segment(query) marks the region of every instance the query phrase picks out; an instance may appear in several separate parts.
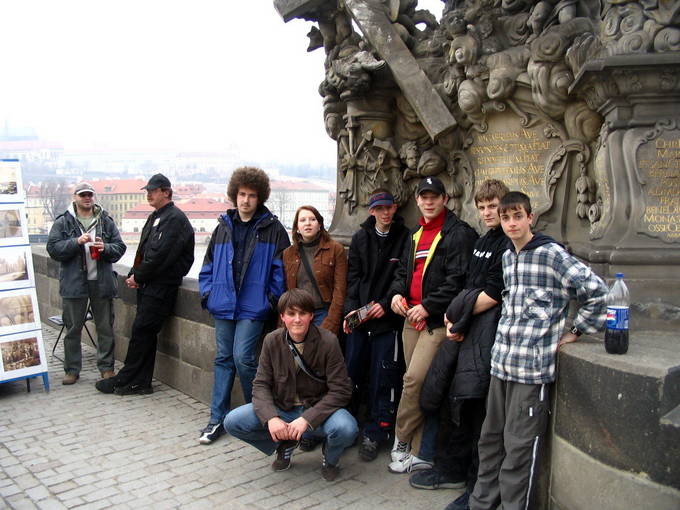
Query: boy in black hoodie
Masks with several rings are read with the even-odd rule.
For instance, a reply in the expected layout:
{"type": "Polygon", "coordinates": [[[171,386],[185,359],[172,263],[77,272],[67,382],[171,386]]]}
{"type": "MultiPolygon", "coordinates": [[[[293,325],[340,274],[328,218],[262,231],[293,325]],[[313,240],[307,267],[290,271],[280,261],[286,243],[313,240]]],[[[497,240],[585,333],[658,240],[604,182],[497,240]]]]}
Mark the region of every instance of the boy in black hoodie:
{"type": "Polygon", "coordinates": [[[470,261],[464,290],[459,293],[448,308],[445,320],[448,341],[440,347],[429,370],[421,395],[421,404],[426,411],[436,412],[448,398],[450,410],[450,424],[445,448],[438,450],[434,468],[413,473],[410,478],[410,485],[421,489],[460,488],[467,487],[467,491],[450,506],[466,503],[475,484],[478,465],[477,443],[485,415],[485,401],[490,379],[490,356],[500,312],[501,293],[503,289],[502,254],[509,246],[509,240],[501,228],[498,210],[499,203],[509,190],[501,180],[489,179],[481,184],[474,197],[480,217],[488,231],[476,241],[470,261]]]}
{"type": "Polygon", "coordinates": [[[400,350],[403,319],[391,310],[388,291],[409,233],[401,217],[395,214],[397,209],[393,196],[388,190],[380,188],[374,191],[369,198],[369,217],[354,235],[350,244],[347,290],[343,328],[348,335],[345,356],[349,374],[355,389],[355,397],[359,400],[364,393],[367,397],[367,418],[364,424],[359,453],[361,460],[371,461],[376,458],[380,442],[386,441],[393,426],[403,370],[398,361],[404,357],[400,350]],[[356,314],[358,309],[372,303],[363,323],[351,329],[351,316],[356,314]]]}

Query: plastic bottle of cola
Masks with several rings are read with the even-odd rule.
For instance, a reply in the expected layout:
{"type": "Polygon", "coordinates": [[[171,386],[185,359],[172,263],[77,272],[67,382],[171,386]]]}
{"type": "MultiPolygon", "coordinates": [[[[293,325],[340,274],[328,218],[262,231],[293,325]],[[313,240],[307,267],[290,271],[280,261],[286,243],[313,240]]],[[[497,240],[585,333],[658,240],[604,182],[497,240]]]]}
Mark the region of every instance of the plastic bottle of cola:
{"type": "Polygon", "coordinates": [[[630,299],[628,289],[623,279],[624,273],[617,273],[615,281],[609,291],[607,299],[607,319],[605,337],[605,348],[608,353],[615,354],[624,354],[628,351],[629,341],[629,311],[630,299]]]}

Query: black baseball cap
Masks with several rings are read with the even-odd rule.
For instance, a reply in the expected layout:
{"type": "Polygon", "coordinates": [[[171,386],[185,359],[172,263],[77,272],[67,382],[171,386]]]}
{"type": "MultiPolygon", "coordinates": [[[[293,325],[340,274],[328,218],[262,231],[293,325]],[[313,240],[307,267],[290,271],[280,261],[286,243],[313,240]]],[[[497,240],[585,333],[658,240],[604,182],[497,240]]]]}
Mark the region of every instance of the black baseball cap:
{"type": "Polygon", "coordinates": [[[158,173],[149,178],[148,184],[141,188],[142,190],[146,189],[147,191],[151,191],[155,189],[162,188],[171,188],[171,183],[169,179],[162,174],[158,173]]]}
{"type": "Polygon", "coordinates": [[[433,192],[442,195],[446,195],[446,191],[444,186],[442,182],[439,178],[435,177],[425,177],[420,181],[418,185],[416,194],[419,195],[427,191],[433,192]]]}

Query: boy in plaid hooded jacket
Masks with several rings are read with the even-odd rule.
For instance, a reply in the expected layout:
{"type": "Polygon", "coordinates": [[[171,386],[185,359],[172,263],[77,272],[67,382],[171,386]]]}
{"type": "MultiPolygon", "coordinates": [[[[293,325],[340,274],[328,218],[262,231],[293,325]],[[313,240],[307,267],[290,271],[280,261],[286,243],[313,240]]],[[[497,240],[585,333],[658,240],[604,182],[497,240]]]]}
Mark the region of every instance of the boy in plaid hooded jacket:
{"type": "Polygon", "coordinates": [[[477,482],[469,502],[469,508],[474,510],[493,509],[502,502],[503,510],[528,509],[536,478],[540,443],[548,423],[549,405],[548,401],[549,385],[556,380],[557,353],[561,345],[575,341],[583,333],[593,333],[603,328],[606,317],[606,298],[608,290],[604,282],[587,266],[572,256],[558,243],[546,235],[531,232],[532,215],[529,197],[519,192],[510,192],[502,199],[499,208],[502,228],[514,245],[503,254],[503,274],[505,286],[501,315],[492,352],[490,389],[487,404],[487,412],[478,446],[480,462],[477,482]],[[564,333],[570,299],[576,299],[579,305],[571,330],[564,333]]]}

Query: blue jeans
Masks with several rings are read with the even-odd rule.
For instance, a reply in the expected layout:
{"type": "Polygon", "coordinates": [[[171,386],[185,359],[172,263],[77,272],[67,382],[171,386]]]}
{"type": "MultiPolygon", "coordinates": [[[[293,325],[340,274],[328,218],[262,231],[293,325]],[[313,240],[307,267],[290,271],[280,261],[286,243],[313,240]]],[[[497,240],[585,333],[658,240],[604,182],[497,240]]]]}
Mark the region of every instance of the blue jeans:
{"type": "MultiPolygon", "coordinates": [[[[358,432],[357,422],[351,414],[345,409],[339,409],[332,414],[317,428],[306,432],[317,438],[326,440],[326,462],[331,465],[337,465],[341,455],[345,449],[353,444],[358,432]]],[[[262,424],[254,411],[252,403],[237,408],[231,411],[224,420],[224,427],[231,435],[248,443],[267,455],[271,455],[276,449],[277,444],[272,440],[267,426],[262,424]]],[[[278,416],[284,421],[288,423],[301,416],[306,408],[302,406],[297,406],[287,411],[277,408],[278,416]]]]}
{"type": "Polygon", "coordinates": [[[433,414],[425,413],[424,420],[423,431],[421,440],[420,449],[418,457],[429,462],[434,462],[437,448],[437,440],[439,425],[439,414],[433,414]]]}
{"type": "Polygon", "coordinates": [[[256,346],[264,326],[264,322],[250,319],[235,320],[215,319],[216,349],[216,355],[214,365],[214,382],[212,396],[210,423],[221,423],[230,409],[231,393],[235,377],[237,373],[242,389],[245,402],[250,402],[252,398],[252,383],[255,377],[257,369],[256,346]]]}
{"type": "Polygon", "coordinates": [[[328,314],[328,309],[326,308],[319,308],[321,309],[316,309],[314,312],[313,324],[319,327],[321,326],[321,324],[328,314]]]}

